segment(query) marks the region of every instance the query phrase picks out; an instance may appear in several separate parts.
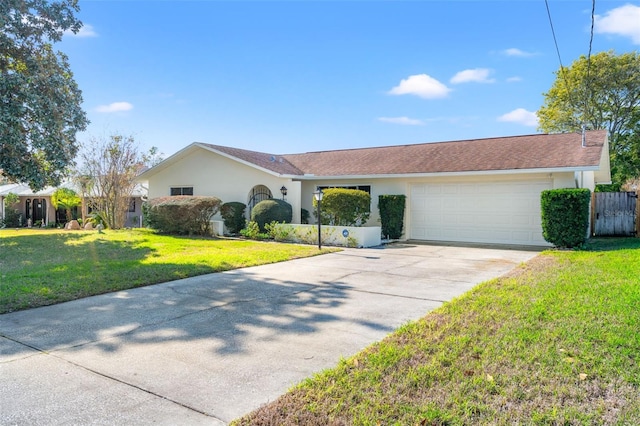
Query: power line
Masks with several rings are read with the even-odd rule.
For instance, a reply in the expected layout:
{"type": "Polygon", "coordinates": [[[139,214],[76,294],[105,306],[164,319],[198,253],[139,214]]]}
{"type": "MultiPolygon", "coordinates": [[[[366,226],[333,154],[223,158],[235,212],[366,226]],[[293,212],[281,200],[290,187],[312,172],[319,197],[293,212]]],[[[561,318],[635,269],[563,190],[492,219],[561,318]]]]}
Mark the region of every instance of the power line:
{"type": "Polygon", "coordinates": [[[545,3],[548,17],[554,42],[557,54],[561,68],[561,69],[565,68],[563,66],[559,48],[551,16],[550,8],[549,7],[548,0],[545,0],[545,3]]]}
{"type": "Polygon", "coordinates": [[[593,40],[594,33],[595,13],[595,1],[597,0],[592,0],[591,21],[590,36],[588,53],[587,60],[587,68],[585,84],[585,91],[584,95],[585,99],[585,114],[590,117],[589,106],[589,95],[591,91],[590,82],[591,84],[590,76],[591,60],[591,56],[593,40]]]}
{"type": "Polygon", "coordinates": [[[566,87],[567,92],[570,104],[575,107],[575,103],[573,101],[571,91],[569,87],[567,78],[565,68],[562,62],[560,51],[553,23],[549,6],[548,0],[545,0],[545,3],[548,17],[555,46],[560,66],[560,71],[561,77],[566,87]]]}
{"type": "MultiPolygon", "coordinates": [[[[595,0],[592,0],[591,21],[591,25],[589,45],[587,60],[587,70],[585,82],[584,99],[584,115],[589,116],[588,112],[589,106],[589,94],[591,89],[590,84],[591,50],[593,42],[595,18],[595,0]]],[[[560,51],[550,11],[548,0],[545,0],[546,9],[557,54],[560,65],[560,71],[561,77],[564,82],[567,92],[569,103],[574,109],[580,109],[575,107],[578,105],[573,101],[571,89],[570,90],[565,68],[562,62],[560,51]]]]}

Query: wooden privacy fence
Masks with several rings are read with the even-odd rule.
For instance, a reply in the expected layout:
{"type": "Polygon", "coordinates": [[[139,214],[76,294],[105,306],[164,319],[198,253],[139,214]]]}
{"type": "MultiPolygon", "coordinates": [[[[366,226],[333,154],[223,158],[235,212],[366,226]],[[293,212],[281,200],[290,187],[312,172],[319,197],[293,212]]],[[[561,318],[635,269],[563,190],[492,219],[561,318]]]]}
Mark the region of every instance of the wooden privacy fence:
{"type": "Polygon", "coordinates": [[[637,236],[640,226],[640,220],[638,220],[639,211],[637,203],[639,192],[594,192],[592,195],[592,235],[597,236],[637,236]]]}

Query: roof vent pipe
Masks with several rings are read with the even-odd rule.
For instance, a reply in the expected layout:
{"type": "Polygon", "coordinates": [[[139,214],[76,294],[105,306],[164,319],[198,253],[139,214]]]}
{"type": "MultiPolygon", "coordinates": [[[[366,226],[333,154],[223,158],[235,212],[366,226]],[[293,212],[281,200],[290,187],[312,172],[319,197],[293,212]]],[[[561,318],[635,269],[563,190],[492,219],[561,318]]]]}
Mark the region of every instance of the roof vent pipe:
{"type": "Polygon", "coordinates": [[[586,125],[584,124],[582,124],[582,125],[581,144],[583,148],[586,147],[586,125]]]}

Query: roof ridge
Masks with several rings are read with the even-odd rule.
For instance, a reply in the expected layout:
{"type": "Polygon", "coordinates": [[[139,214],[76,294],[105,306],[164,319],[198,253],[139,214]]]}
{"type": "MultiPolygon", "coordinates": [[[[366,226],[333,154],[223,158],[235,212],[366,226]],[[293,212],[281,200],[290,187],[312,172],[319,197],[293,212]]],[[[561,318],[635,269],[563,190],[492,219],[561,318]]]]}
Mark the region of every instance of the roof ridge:
{"type": "MultiPolygon", "coordinates": [[[[427,142],[412,143],[396,145],[389,145],[369,147],[335,149],[331,150],[311,151],[289,154],[282,154],[282,156],[289,156],[313,154],[318,154],[336,152],[360,151],[392,148],[413,147],[417,147],[425,145],[454,144],[468,142],[494,141],[508,139],[514,139],[534,137],[545,136],[556,136],[574,134],[581,134],[580,130],[575,132],[542,133],[536,133],[524,135],[503,136],[480,138],[441,141],[427,142]]],[[[606,131],[605,129],[599,129],[597,130],[587,130],[586,133],[606,131]]]]}

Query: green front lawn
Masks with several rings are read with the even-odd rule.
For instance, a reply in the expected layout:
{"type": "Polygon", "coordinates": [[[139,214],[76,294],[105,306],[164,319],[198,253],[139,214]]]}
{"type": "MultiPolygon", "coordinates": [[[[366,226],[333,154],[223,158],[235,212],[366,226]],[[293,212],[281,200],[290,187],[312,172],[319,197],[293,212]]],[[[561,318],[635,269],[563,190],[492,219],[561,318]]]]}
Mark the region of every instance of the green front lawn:
{"type": "Polygon", "coordinates": [[[592,241],[589,251],[548,251],[504,277],[487,282],[418,321],[407,324],[384,340],[341,362],[334,368],[307,380],[274,402],[237,421],[237,425],[553,425],[640,425],[640,239],[613,239],[592,241]]]}
{"type": "MultiPolygon", "coordinates": [[[[0,230],[0,314],[23,309],[63,302],[93,295],[126,289],[209,273],[315,255],[319,253],[317,247],[241,240],[178,237],[158,235],[148,230],[107,231],[100,233],[93,231],[21,230],[0,230]]],[[[336,249],[323,249],[324,253],[336,249]]]]}

